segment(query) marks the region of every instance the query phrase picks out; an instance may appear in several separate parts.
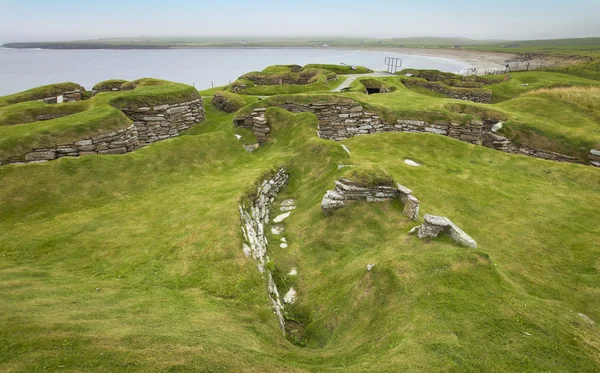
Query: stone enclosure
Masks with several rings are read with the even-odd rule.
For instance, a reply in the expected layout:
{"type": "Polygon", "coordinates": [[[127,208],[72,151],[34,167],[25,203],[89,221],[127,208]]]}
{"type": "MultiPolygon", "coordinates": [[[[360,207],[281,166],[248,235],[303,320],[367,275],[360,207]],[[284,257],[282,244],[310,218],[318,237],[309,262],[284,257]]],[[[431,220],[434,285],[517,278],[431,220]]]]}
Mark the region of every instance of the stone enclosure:
{"type": "MultiPolygon", "coordinates": [[[[53,160],[58,158],[70,156],[74,157],[95,154],[124,154],[158,141],[178,136],[180,132],[203,120],[205,115],[203,105],[202,98],[198,98],[193,101],[129,109],[122,109],[123,113],[129,117],[133,122],[130,126],[100,134],[96,136],[87,137],[71,143],[61,144],[51,148],[36,148],[25,155],[25,162],[36,162],[53,160]]],[[[8,160],[0,164],[15,163],[21,163],[21,160],[8,160]]]]}
{"type": "MultiPolygon", "coordinates": [[[[473,121],[467,124],[446,122],[442,123],[431,123],[419,120],[410,120],[400,119],[393,123],[387,123],[376,113],[367,111],[358,103],[351,100],[340,100],[340,102],[328,103],[329,102],[304,104],[293,102],[287,102],[277,106],[294,113],[309,112],[314,113],[318,120],[318,134],[320,138],[339,141],[355,136],[387,132],[410,132],[433,133],[450,137],[473,144],[482,145],[500,151],[517,154],[521,154],[549,160],[576,163],[582,163],[577,159],[567,155],[513,144],[511,140],[492,131],[497,120],[484,117],[482,122],[473,121]]],[[[264,143],[269,132],[267,123],[261,120],[260,124],[254,125],[254,119],[257,115],[256,111],[244,116],[234,118],[234,125],[254,129],[256,135],[261,137],[260,143],[264,143]]],[[[589,153],[590,165],[600,166],[600,151],[594,151],[598,154],[589,153]]]]}

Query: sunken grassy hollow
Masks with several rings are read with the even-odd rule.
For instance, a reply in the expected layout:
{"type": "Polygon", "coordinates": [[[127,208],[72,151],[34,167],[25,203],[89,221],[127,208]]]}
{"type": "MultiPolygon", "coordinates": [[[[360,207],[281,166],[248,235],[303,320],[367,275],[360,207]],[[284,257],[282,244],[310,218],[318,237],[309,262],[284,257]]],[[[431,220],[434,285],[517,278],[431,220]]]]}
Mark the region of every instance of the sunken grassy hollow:
{"type": "MultiPolygon", "coordinates": [[[[264,100],[241,94],[246,106],[236,113],[220,111],[205,97],[206,119],[177,136],[126,154],[64,158],[44,163],[0,166],[0,288],[0,370],[22,372],[49,370],[136,372],[192,371],[374,371],[504,371],[595,372],[599,369],[600,276],[598,266],[600,169],[585,165],[556,162],[505,153],[431,133],[392,132],[353,137],[339,142],[317,138],[318,120],[313,113],[291,113],[276,106],[290,102],[306,104],[356,102],[387,118],[469,121],[497,115],[508,130],[536,134],[572,149],[595,142],[596,108],[588,99],[596,85],[558,74],[523,73],[493,87],[513,96],[497,104],[481,104],[424,95],[406,88],[397,76],[380,80],[395,91],[367,96],[360,89],[342,94],[320,93],[274,96],[264,100]],[[289,181],[272,202],[271,221],[291,198],[295,207],[283,222],[280,236],[266,228],[268,266],[279,289],[296,288],[296,302],[285,306],[284,318],[290,327],[284,337],[269,299],[265,278],[244,252],[238,203],[255,197],[259,186],[282,167],[289,173],[289,181]],[[445,215],[478,241],[478,250],[459,247],[448,238],[421,240],[406,233],[417,224],[403,216],[400,200],[375,203],[356,201],[328,216],[319,207],[324,194],[341,178],[350,176],[366,185],[388,185],[392,179],[413,190],[421,202],[422,214],[445,215]],[[233,118],[261,106],[270,130],[267,143],[250,153],[241,144],[251,139],[250,130],[233,126],[233,118]],[[544,85],[567,81],[572,87],[523,90],[518,81],[528,80],[544,85]],[[533,99],[557,110],[556,118],[531,109],[533,99]],[[421,167],[406,165],[405,158],[417,161],[421,167]],[[288,247],[279,245],[283,236],[288,247]]],[[[109,111],[187,95],[188,89],[139,83],[133,91],[102,93],[80,103],[88,114],[94,105],[109,111]]],[[[34,122],[1,126],[9,129],[34,122]]]]}

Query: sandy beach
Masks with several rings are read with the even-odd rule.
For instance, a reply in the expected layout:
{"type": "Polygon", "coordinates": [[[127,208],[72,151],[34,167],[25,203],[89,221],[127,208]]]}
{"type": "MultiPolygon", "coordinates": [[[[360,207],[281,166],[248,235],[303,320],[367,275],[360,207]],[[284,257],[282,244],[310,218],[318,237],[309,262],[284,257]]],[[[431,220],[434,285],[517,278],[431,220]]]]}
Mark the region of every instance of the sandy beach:
{"type": "Polygon", "coordinates": [[[355,48],[355,49],[376,51],[383,52],[389,52],[412,55],[417,55],[433,57],[445,58],[462,61],[480,70],[492,68],[502,69],[506,65],[506,61],[518,57],[517,53],[503,52],[479,51],[460,49],[444,49],[422,48],[376,48],[369,47],[365,48],[355,48]]]}

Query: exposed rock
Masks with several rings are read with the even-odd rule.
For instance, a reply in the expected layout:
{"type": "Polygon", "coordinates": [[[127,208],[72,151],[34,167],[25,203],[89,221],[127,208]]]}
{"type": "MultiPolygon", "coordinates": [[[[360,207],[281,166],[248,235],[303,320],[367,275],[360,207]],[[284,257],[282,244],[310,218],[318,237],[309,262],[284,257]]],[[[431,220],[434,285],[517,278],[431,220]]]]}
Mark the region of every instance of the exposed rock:
{"type": "Polygon", "coordinates": [[[288,274],[290,276],[297,276],[298,273],[296,268],[292,268],[288,274]]]}
{"type": "Polygon", "coordinates": [[[36,151],[26,154],[25,159],[28,161],[34,161],[51,160],[56,159],[56,151],[53,149],[48,149],[46,150],[40,150],[36,151]]]}
{"type": "Polygon", "coordinates": [[[499,130],[503,128],[503,122],[499,122],[495,124],[491,129],[492,132],[495,133],[499,131],[499,130]]]}
{"type": "Polygon", "coordinates": [[[396,188],[388,186],[377,186],[370,188],[359,186],[352,181],[343,178],[335,182],[336,186],[334,190],[328,190],[322,200],[321,207],[325,212],[344,207],[348,201],[357,200],[364,200],[368,202],[381,202],[390,200],[399,199],[404,203],[411,205],[403,210],[406,213],[410,213],[409,218],[415,219],[415,214],[418,218],[419,202],[415,197],[410,198],[411,190],[398,183],[396,188]]]}
{"type": "MultiPolygon", "coordinates": [[[[257,266],[260,272],[266,272],[267,276],[268,294],[278,318],[281,329],[285,332],[285,324],[283,314],[283,307],[277,287],[273,279],[272,274],[265,264],[268,259],[266,255],[268,243],[265,233],[270,221],[270,213],[272,202],[281,189],[287,185],[289,179],[289,175],[286,170],[281,169],[271,178],[264,181],[258,189],[253,201],[247,206],[245,205],[239,206],[239,210],[242,222],[242,232],[244,236],[245,245],[243,246],[244,254],[248,251],[250,256],[257,262],[257,266]]],[[[272,230],[277,226],[271,226],[272,230]]]]}
{"type": "Polygon", "coordinates": [[[414,161],[409,159],[405,159],[404,162],[405,164],[415,167],[419,167],[420,165],[420,164],[414,161]]]}
{"type": "Polygon", "coordinates": [[[411,195],[408,195],[405,201],[404,207],[403,210],[403,214],[410,218],[409,219],[413,220],[417,220],[419,216],[419,209],[420,203],[418,199],[411,195]]]}
{"type": "Polygon", "coordinates": [[[417,233],[419,238],[433,238],[437,237],[442,233],[448,233],[452,239],[459,244],[465,246],[472,248],[476,248],[477,246],[476,242],[469,236],[451,221],[445,217],[430,215],[426,214],[424,217],[424,222],[422,225],[412,228],[409,234],[417,233]]]}
{"type": "Polygon", "coordinates": [[[292,304],[295,302],[296,298],[296,292],[294,288],[292,286],[286,294],[285,294],[283,299],[285,304],[292,304]]]}
{"type": "Polygon", "coordinates": [[[273,225],[272,227],[271,225],[271,230],[272,234],[277,235],[279,235],[283,233],[284,229],[285,228],[281,225],[273,225]]]}
{"type": "Polygon", "coordinates": [[[290,216],[291,212],[286,212],[288,213],[281,214],[276,217],[273,219],[273,223],[279,223],[283,221],[290,216]]]}
{"type": "Polygon", "coordinates": [[[366,269],[367,267],[367,271],[371,271],[375,265],[376,264],[367,264],[366,269]]]}
{"type": "Polygon", "coordinates": [[[578,313],[578,317],[579,315],[586,323],[589,327],[594,327],[596,324],[590,317],[582,313],[578,313]]]}
{"type": "Polygon", "coordinates": [[[350,152],[349,148],[345,145],[341,144],[343,145],[341,145],[345,152],[349,154],[350,154],[350,152]]]}

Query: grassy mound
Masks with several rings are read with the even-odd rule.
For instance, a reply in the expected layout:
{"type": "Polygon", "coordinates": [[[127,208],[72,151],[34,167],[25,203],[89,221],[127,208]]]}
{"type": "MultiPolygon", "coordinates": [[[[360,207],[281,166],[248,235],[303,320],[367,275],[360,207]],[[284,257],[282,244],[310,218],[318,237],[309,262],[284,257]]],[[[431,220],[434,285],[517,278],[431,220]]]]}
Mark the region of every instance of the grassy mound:
{"type": "Polygon", "coordinates": [[[344,177],[359,186],[370,188],[378,186],[387,186],[394,187],[395,183],[392,175],[380,166],[371,165],[366,167],[352,168],[344,177]]]}
{"type": "MultiPolygon", "coordinates": [[[[270,66],[259,72],[251,72],[243,75],[226,89],[236,93],[251,95],[263,95],[268,96],[282,94],[290,94],[322,92],[328,92],[339,86],[346,78],[337,76],[338,73],[347,73],[347,71],[352,71],[351,67],[334,65],[318,65],[313,64],[302,67],[295,65],[278,65],[270,66]]],[[[361,67],[354,71],[367,72],[371,71],[361,67]]]]}
{"type": "Polygon", "coordinates": [[[14,104],[29,101],[39,100],[42,99],[59,95],[67,91],[81,90],[86,91],[81,86],[75,83],[68,82],[66,83],[60,83],[43,86],[35,88],[22,92],[6,96],[0,97],[0,107],[14,104]]]}
{"type": "Polygon", "coordinates": [[[103,92],[116,90],[120,90],[123,85],[124,84],[129,82],[127,80],[117,79],[113,79],[111,80],[106,80],[98,83],[91,89],[94,91],[99,92],[103,92]]]}

